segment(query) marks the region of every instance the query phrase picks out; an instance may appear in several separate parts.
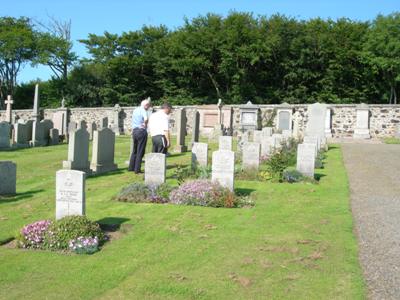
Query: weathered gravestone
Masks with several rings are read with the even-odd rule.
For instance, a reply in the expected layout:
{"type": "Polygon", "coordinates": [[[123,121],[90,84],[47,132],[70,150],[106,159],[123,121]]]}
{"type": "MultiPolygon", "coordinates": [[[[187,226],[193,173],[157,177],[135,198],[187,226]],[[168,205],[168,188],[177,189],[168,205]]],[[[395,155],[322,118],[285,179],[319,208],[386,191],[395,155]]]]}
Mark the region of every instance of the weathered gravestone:
{"type": "Polygon", "coordinates": [[[29,128],[28,125],[24,123],[18,123],[14,125],[14,137],[13,146],[17,148],[24,148],[29,147],[29,138],[28,140],[29,132],[28,133],[29,128]]]}
{"type": "Polygon", "coordinates": [[[94,132],[93,137],[93,146],[91,166],[92,171],[98,174],[116,170],[117,166],[114,162],[115,140],[115,134],[110,128],[104,128],[94,132]]]}
{"type": "Polygon", "coordinates": [[[50,128],[49,135],[49,145],[58,145],[59,143],[59,133],[58,129],[54,128],[52,128],[51,130],[50,128]]]}
{"type": "Polygon", "coordinates": [[[33,126],[34,120],[28,120],[27,122],[26,120],[27,130],[28,134],[27,139],[29,142],[32,140],[33,126]]]}
{"type": "Polygon", "coordinates": [[[82,128],[71,132],[69,137],[68,152],[68,160],[63,162],[63,169],[77,170],[85,172],[89,175],[91,173],[89,159],[88,161],[89,147],[89,134],[86,130],[82,128]]]}
{"type": "Polygon", "coordinates": [[[97,126],[95,122],[90,122],[90,124],[89,122],[87,126],[87,130],[89,133],[89,139],[92,140],[93,140],[93,135],[94,131],[98,130],[97,129],[97,126]]]}
{"type": "Polygon", "coordinates": [[[87,130],[87,124],[85,120],[80,120],[77,124],[77,129],[83,129],[87,130]]]}
{"type": "Polygon", "coordinates": [[[272,153],[274,149],[275,141],[275,139],[271,136],[267,137],[266,137],[262,140],[261,147],[261,156],[264,157],[269,157],[272,153]]]}
{"type": "Polygon", "coordinates": [[[263,138],[262,131],[260,130],[254,130],[253,133],[253,142],[260,143],[261,143],[261,142],[263,138]]]}
{"type": "Polygon", "coordinates": [[[219,139],[219,150],[232,150],[232,136],[220,136],[219,139]]]}
{"type": "Polygon", "coordinates": [[[262,129],[262,134],[263,138],[269,137],[272,136],[273,132],[273,128],[271,127],[265,127],[263,128],[262,129]]]}
{"type": "Polygon", "coordinates": [[[150,184],[159,185],[165,183],[166,171],[166,161],[165,154],[159,153],[149,153],[145,155],[145,172],[144,176],[145,182],[146,184],[150,184]]]}
{"type": "Polygon", "coordinates": [[[0,161],[0,195],[14,195],[16,192],[16,164],[10,161],[0,161]]]}
{"type": "Polygon", "coordinates": [[[48,139],[46,139],[46,128],[47,128],[45,123],[37,121],[34,121],[32,127],[32,140],[30,141],[30,145],[34,147],[42,146],[46,146],[48,142],[48,139]]]}
{"type": "Polygon", "coordinates": [[[232,192],[234,189],[234,169],[235,155],[233,151],[227,150],[219,150],[212,153],[212,181],[218,182],[223,186],[229,188],[232,192]]]}
{"type": "Polygon", "coordinates": [[[11,125],[7,122],[0,122],[0,149],[5,149],[10,148],[10,141],[11,125]]]}
{"type": "Polygon", "coordinates": [[[297,170],[305,176],[309,177],[314,178],[315,160],[316,152],[315,148],[315,144],[298,144],[297,155],[297,170]]]}
{"type": "MultiPolygon", "coordinates": [[[[305,133],[305,136],[318,136],[321,143],[322,143],[326,142],[325,135],[326,113],[327,106],[325,104],[315,103],[316,104],[309,105],[307,111],[308,109],[308,120],[305,133]]],[[[326,144],[322,144],[323,147],[326,144]]]]}
{"type": "Polygon", "coordinates": [[[196,168],[198,166],[206,167],[208,162],[208,144],[204,143],[197,143],[195,142],[192,147],[192,168],[196,168]]]}
{"type": "Polygon", "coordinates": [[[67,133],[67,126],[66,122],[67,114],[66,110],[64,111],[58,111],[53,115],[52,119],[54,126],[54,128],[58,129],[59,135],[66,135],[67,133]]]}
{"type": "Polygon", "coordinates": [[[303,143],[308,144],[314,144],[316,148],[316,155],[320,149],[321,145],[320,140],[318,136],[305,136],[303,140],[303,143]]]}
{"type": "Polygon", "coordinates": [[[175,119],[177,138],[177,143],[175,147],[175,152],[180,153],[186,152],[187,150],[187,146],[185,145],[186,127],[187,120],[186,119],[186,113],[185,109],[178,109],[175,114],[175,119]]]}
{"type": "Polygon", "coordinates": [[[247,169],[257,169],[259,168],[260,158],[260,144],[255,142],[246,142],[248,143],[244,143],[243,147],[242,156],[242,168],[246,170],[247,169]]]}
{"type": "Polygon", "coordinates": [[[194,143],[195,143],[199,142],[199,138],[200,122],[200,114],[197,110],[195,111],[194,111],[192,123],[192,137],[191,144],[193,148],[194,143]]]}
{"type": "Polygon", "coordinates": [[[74,170],[60,170],[56,172],[56,220],[60,219],[66,216],[77,215],[85,215],[85,180],[86,176],[85,172],[78,171],[74,170]]]}

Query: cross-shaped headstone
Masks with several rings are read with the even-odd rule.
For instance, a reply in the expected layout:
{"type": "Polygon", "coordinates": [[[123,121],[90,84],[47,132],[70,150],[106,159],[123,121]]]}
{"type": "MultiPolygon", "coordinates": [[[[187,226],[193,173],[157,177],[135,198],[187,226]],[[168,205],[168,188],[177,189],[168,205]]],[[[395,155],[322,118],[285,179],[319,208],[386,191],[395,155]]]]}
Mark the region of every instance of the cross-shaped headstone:
{"type": "Polygon", "coordinates": [[[7,104],[6,111],[6,121],[10,123],[12,122],[12,105],[14,102],[12,99],[11,95],[8,95],[6,100],[5,101],[6,106],[7,104]]]}

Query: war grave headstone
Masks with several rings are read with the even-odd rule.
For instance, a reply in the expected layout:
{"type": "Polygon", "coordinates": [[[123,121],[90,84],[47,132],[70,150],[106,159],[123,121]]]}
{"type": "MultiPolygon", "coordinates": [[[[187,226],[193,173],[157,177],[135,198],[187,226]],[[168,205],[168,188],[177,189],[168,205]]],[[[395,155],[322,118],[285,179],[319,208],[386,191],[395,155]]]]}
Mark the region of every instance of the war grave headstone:
{"type": "Polygon", "coordinates": [[[300,144],[298,145],[297,154],[297,164],[296,169],[305,176],[309,177],[314,178],[315,160],[315,146],[314,144],[310,144],[304,143],[305,144],[300,144]]]}
{"type": "Polygon", "coordinates": [[[115,134],[110,128],[104,128],[93,132],[93,145],[91,167],[92,171],[98,174],[104,173],[116,170],[119,167],[114,163],[115,141],[115,134]]]}
{"type": "Polygon", "coordinates": [[[219,150],[232,150],[232,136],[220,136],[219,139],[219,150]]]}
{"type": "Polygon", "coordinates": [[[144,176],[145,182],[146,184],[150,184],[159,185],[165,183],[166,173],[166,161],[165,154],[159,153],[149,153],[145,155],[145,172],[144,176]]]}
{"type": "Polygon", "coordinates": [[[266,137],[262,140],[261,147],[261,155],[262,157],[269,156],[271,155],[273,151],[275,146],[274,147],[275,139],[271,136],[267,137],[266,137]]]}
{"type": "Polygon", "coordinates": [[[11,161],[0,161],[0,195],[14,195],[16,192],[16,164],[11,161]]]}
{"type": "Polygon", "coordinates": [[[244,143],[243,147],[242,156],[242,167],[244,170],[249,169],[257,169],[259,168],[260,158],[260,143],[254,142],[246,142],[248,143],[244,143]]]}
{"type": "Polygon", "coordinates": [[[269,137],[272,136],[273,132],[273,128],[271,127],[265,127],[263,128],[262,129],[262,134],[263,138],[269,137]]]}
{"type": "Polygon", "coordinates": [[[85,172],[89,175],[91,173],[89,159],[88,161],[89,151],[89,134],[85,129],[81,128],[71,132],[69,137],[68,152],[68,160],[63,162],[63,169],[77,170],[85,172]]]}
{"type": "Polygon", "coordinates": [[[10,148],[10,141],[11,129],[11,125],[7,122],[3,122],[0,122],[0,149],[6,149],[10,148]]]}
{"type": "Polygon", "coordinates": [[[74,170],[60,170],[56,172],[56,220],[60,219],[66,216],[77,215],[85,215],[85,180],[86,176],[85,172],[74,170]]]}
{"type": "Polygon", "coordinates": [[[217,181],[223,186],[229,188],[232,192],[234,189],[234,169],[235,155],[233,151],[227,150],[219,150],[212,153],[212,181],[217,181]]]}
{"type": "Polygon", "coordinates": [[[206,167],[208,163],[208,144],[206,143],[199,143],[195,142],[192,147],[192,158],[191,162],[193,168],[199,166],[206,167]]]}

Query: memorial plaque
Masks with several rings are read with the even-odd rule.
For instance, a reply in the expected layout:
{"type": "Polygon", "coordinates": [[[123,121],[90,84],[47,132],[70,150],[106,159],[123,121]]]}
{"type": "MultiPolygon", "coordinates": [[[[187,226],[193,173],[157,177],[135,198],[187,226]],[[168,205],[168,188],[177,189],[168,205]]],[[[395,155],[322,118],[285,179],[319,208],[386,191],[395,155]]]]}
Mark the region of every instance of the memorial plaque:
{"type": "Polygon", "coordinates": [[[255,142],[248,142],[243,144],[242,159],[242,168],[245,169],[257,169],[259,168],[260,158],[260,144],[255,142]]]}
{"type": "Polygon", "coordinates": [[[66,216],[75,215],[85,215],[85,173],[80,171],[72,170],[59,170],[56,174],[56,220],[60,219],[66,216]]]}
{"type": "Polygon", "coordinates": [[[283,130],[290,130],[291,128],[290,121],[291,123],[290,113],[287,111],[280,111],[278,116],[279,120],[278,119],[279,127],[278,129],[283,130]]]}
{"type": "Polygon", "coordinates": [[[219,150],[212,153],[212,181],[217,181],[223,186],[229,188],[232,192],[234,189],[234,164],[235,160],[234,156],[235,156],[233,151],[225,150],[219,150]]]}
{"type": "Polygon", "coordinates": [[[146,185],[147,184],[151,184],[158,185],[165,183],[166,171],[166,163],[165,154],[159,153],[149,153],[145,155],[145,172],[144,176],[146,185]]]}
{"type": "Polygon", "coordinates": [[[257,122],[256,121],[257,116],[255,112],[243,112],[242,115],[242,124],[249,124],[253,125],[257,122]]]}
{"type": "Polygon", "coordinates": [[[193,145],[192,150],[192,167],[200,166],[205,167],[207,166],[208,162],[208,144],[204,143],[199,143],[195,142],[193,145]]]}
{"type": "Polygon", "coordinates": [[[214,128],[215,125],[218,124],[218,113],[206,113],[205,112],[204,117],[203,127],[214,128]]]}
{"type": "Polygon", "coordinates": [[[298,145],[297,154],[297,170],[305,176],[309,177],[314,178],[315,160],[316,153],[315,152],[315,144],[300,144],[298,145]]]}

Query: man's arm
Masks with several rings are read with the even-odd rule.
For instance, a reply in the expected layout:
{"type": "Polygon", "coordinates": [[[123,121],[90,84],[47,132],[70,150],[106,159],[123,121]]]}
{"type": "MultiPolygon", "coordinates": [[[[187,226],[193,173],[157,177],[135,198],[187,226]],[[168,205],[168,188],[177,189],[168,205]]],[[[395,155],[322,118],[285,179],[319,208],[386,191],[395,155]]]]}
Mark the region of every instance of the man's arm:
{"type": "Polygon", "coordinates": [[[164,135],[166,138],[167,143],[167,147],[168,149],[171,145],[170,138],[170,132],[171,131],[167,130],[165,132],[164,130],[164,135]]]}

